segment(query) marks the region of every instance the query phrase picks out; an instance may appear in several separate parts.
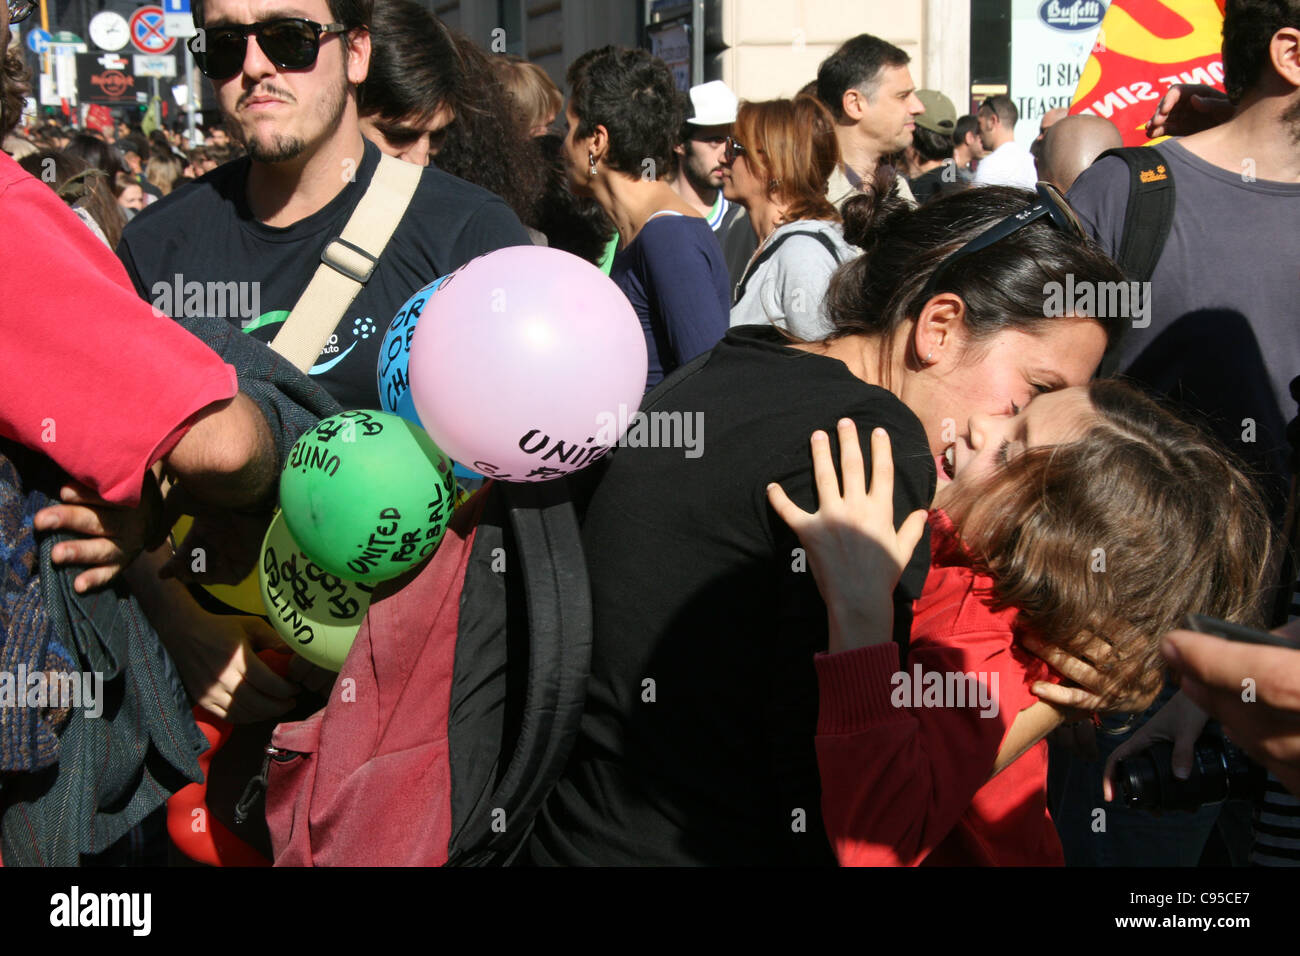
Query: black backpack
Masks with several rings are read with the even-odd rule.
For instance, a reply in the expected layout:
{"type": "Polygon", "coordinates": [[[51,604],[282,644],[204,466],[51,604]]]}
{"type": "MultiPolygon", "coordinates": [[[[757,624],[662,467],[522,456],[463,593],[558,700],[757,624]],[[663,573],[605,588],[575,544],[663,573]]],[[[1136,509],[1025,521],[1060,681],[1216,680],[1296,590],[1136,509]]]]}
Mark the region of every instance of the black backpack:
{"type": "MultiPolygon", "coordinates": [[[[1130,169],[1129,193],[1120,247],[1114,258],[1131,281],[1148,282],[1159,260],[1171,229],[1175,210],[1176,195],[1173,173],[1157,146],[1111,148],[1097,158],[1115,156],[1123,160],[1130,169]]],[[[1098,373],[1100,377],[1109,377],[1117,370],[1119,361],[1118,349],[1111,349],[1104,358],[1098,373]]]]}

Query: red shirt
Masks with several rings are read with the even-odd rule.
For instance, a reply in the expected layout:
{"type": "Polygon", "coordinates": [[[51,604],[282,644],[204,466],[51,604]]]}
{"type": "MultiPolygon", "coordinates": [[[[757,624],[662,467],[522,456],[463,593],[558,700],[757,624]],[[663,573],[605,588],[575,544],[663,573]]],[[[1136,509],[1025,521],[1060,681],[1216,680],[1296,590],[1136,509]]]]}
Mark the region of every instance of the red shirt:
{"type": "Polygon", "coordinates": [[[174,447],[188,429],[189,419],[207,405],[233,397],[238,389],[235,371],[194,336],[138,298],[119,260],[48,187],[25,172],[10,156],[0,153],[0,226],[5,264],[0,299],[0,338],[4,351],[4,369],[0,379],[0,434],[47,455],[71,475],[113,503],[138,503],[144,471],[174,447]]]}
{"type": "Polygon", "coordinates": [[[993,611],[988,602],[991,578],[976,573],[946,514],[931,512],[932,567],[920,598],[916,601],[906,670],[900,672],[897,645],[890,643],[815,658],[821,695],[816,746],[822,783],[822,807],[828,835],[841,865],[1064,865],[1064,855],[1046,806],[1047,743],[1041,740],[992,780],[988,779],[1006,732],[1017,714],[1038,700],[1028,689],[1034,681],[1052,678],[1045,663],[1016,646],[1016,609],[993,611]],[[954,675],[975,675],[959,686],[954,675]]]}

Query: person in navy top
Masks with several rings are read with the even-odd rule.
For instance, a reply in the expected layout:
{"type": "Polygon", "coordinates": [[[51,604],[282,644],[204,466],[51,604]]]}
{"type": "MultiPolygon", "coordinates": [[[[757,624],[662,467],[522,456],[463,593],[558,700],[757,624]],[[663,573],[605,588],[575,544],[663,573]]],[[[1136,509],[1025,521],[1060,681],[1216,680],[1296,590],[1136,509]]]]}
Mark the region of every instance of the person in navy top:
{"type": "Polygon", "coordinates": [[[728,328],[730,297],[728,272],[720,246],[705,218],[678,196],[661,176],[672,161],[674,140],[682,122],[681,103],[667,65],[643,50],[609,46],[584,54],[569,67],[568,78],[572,93],[566,112],[568,127],[563,149],[574,193],[594,198],[617,227],[620,246],[609,274],[632,303],[646,335],[648,355],[647,391],[680,365],[715,346],[728,328]]]}

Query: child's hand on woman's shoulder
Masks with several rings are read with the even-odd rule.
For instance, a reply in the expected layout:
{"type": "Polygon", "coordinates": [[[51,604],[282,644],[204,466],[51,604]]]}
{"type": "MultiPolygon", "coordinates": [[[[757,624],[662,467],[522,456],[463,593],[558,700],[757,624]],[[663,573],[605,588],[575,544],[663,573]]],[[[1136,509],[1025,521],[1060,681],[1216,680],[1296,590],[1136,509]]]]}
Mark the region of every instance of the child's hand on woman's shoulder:
{"type": "Polygon", "coordinates": [[[837,423],[844,491],[840,489],[826,433],[818,430],[810,438],[819,509],[811,515],[793,503],[777,483],[767,486],[768,499],[775,512],[793,529],[806,551],[817,584],[828,609],[830,627],[829,648],[832,653],[890,641],[893,622],[892,593],[925,530],[926,511],[915,511],[895,531],[893,509],[894,472],[889,435],[883,428],[874,428],[871,438],[872,476],[868,492],[864,464],[855,423],[846,418],[837,423]]]}

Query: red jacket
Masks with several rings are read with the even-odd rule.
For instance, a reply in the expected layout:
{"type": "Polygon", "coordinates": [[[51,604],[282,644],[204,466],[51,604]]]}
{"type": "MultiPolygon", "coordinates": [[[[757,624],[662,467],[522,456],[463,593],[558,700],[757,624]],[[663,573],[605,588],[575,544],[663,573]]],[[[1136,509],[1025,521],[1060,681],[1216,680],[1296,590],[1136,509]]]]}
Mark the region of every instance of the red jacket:
{"type": "Polygon", "coordinates": [[[921,596],[916,602],[906,671],[899,671],[898,646],[892,643],[816,657],[820,689],[820,713],[816,745],[823,789],[822,804],[827,832],[841,865],[1064,865],[1063,851],[1046,807],[1047,743],[1040,741],[991,781],[989,776],[1002,741],[1016,715],[1037,700],[1028,689],[1035,680],[1051,679],[1047,665],[1015,645],[1017,610],[992,611],[987,601],[991,579],[975,572],[947,514],[931,512],[932,566],[921,596]],[[947,675],[976,675],[961,686],[947,675]],[[940,677],[948,689],[945,697],[938,691],[940,677]]]}

